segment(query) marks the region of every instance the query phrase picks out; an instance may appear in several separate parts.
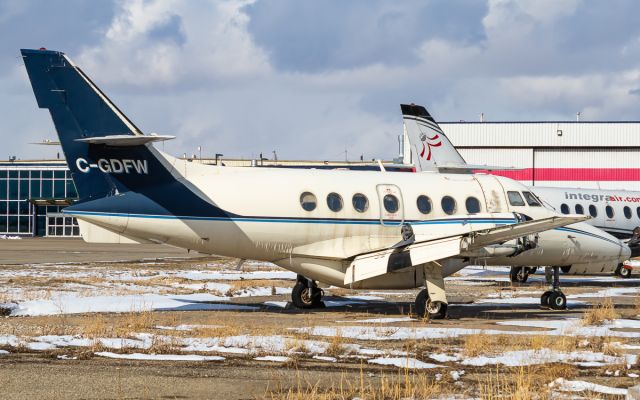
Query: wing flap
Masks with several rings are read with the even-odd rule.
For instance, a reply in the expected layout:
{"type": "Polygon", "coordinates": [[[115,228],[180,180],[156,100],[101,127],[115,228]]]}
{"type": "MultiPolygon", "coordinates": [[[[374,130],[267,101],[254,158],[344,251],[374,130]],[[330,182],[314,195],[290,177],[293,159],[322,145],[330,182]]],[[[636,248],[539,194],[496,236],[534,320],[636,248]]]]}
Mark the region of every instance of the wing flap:
{"type": "Polygon", "coordinates": [[[407,247],[398,249],[389,249],[357,256],[346,270],[344,284],[346,285],[373,277],[419,265],[433,261],[455,256],[460,253],[462,236],[456,236],[447,238],[417,243],[407,247]]]}

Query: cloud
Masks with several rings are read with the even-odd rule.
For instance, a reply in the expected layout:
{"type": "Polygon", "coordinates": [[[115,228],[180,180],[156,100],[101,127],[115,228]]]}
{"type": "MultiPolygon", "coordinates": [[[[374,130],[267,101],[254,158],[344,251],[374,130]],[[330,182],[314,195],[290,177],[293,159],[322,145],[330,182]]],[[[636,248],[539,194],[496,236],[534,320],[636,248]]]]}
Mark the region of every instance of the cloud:
{"type": "MultiPolygon", "coordinates": [[[[164,144],[171,154],[193,153],[202,145],[204,154],[221,153],[249,158],[276,150],[281,158],[342,159],[345,148],[353,158],[393,158],[396,154],[396,136],[402,132],[399,102],[424,103],[438,120],[477,120],[481,111],[490,120],[519,120],[572,119],[579,110],[585,119],[636,119],[640,103],[640,26],[635,23],[640,7],[636,1],[549,0],[425,1],[389,2],[380,0],[343,2],[338,0],[220,1],[136,0],[98,3],[99,12],[80,0],[58,10],[44,1],[35,1],[0,15],[8,23],[0,27],[0,33],[9,38],[0,48],[14,53],[19,41],[41,44],[41,36],[50,31],[52,44],[67,52],[144,131],[178,135],[178,139],[164,144]],[[43,6],[54,18],[45,18],[34,11],[43,6]]],[[[20,60],[5,58],[4,72],[0,74],[0,115],[9,131],[23,133],[18,137],[11,136],[5,151],[24,156],[43,152],[23,143],[41,139],[54,129],[46,113],[37,111],[20,60]]]]}

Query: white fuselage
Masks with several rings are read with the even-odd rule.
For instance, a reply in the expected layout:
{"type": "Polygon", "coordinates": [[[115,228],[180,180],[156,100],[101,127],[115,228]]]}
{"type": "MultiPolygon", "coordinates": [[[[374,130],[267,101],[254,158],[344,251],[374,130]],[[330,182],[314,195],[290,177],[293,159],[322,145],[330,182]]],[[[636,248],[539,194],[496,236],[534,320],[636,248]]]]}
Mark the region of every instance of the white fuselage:
{"type": "Polygon", "coordinates": [[[587,222],[617,237],[626,238],[631,236],[634,229],[640,225],[640,192],[612,190],[569,188],[549,187],[531,187],[532,190],[559,212],[565,214],[584,214],[593,217],[587,222]]]}
{"type": "MultiPolygon", "coordinates": [[[[417,237],[425,238],[459,234],[480,227],[490,228],[515,222],[513,212],[522,213],[536,220],[558,214],[545,206],[512,206],[507,199],[507,191],[528,191],[525,186],[511,179],[482,174],[468,175],[433,173],[429,172],[412,174],[375,171],[350,171],[207,166],[180,160],[154,150],[174,176],[200,197],[228,213],[228,217],[193,217],[189,215],[151,214],[136,211],[100,212],[70,211],[81,221],[90,223],[135,240],[160,242],[201,252],[241,258],[269,261],[313,279],[342,286],[349,257],[388,247],[400,241],[400,224],[406,221],[413,226],[417,237]],[[307,211],[300,205],[303,193],[313,194],[317,204],[313,210],[307,211]],[[332,192],[342,198],[342,208],[336,211],[330,210],[327,199],[332,192]],[[422,213],[417,206],[417,198],[422,195],[428,196],[432,207],[428,213],[422,213]],[[358,212],[351,201],[356,193],[367,198],[367,208],[358,212]],[[445,211],[441,200],[448,195],[455,201],[455,209],[449,215],[445,211]],[[383,200],[389,194],[397,199],[397,210],[387,211],[383,200]],[[481,210],[467,211],[466,204],[468,198],[477,198],[481,210]]],[[[444,274],[448,275],[469,264],[479,262],[496,265],[571,265],[597,272],[612,269],[628,255],[628,248],[612,236],[584,222],[539,233],[538,247],[513,257],[461,257],[443,262],[444,274]]],[[[422,286],[424,277],[413,271],[361,282],[357,286],[375,288],[405,288],[422,286]]]]}

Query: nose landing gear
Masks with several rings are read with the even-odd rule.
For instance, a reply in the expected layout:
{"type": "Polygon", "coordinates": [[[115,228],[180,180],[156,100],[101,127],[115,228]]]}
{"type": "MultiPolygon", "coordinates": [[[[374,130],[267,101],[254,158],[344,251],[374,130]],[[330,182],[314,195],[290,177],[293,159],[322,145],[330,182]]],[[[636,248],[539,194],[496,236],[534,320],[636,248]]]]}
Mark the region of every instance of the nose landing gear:
{"type": "Polygon", "coordinates": [[[554,265],[553,270],[553,281],[551,290],[545,291],[541,297],[541,306],[544,307],[550,308],[554,310],[563,310],[567,308],[567,304],[566,297],[562,292],[560,288],[560,284],[559,275],[560,267],[554,265]]]}
{"type": "Polygon", "coordinates": [[[321,308],[324,304],[322,300],[324,294],[322,289],[318,287],[316,282],[301,275],[297,275],[297,282],[292,291],[292,302],[295,307],[301,309],[321,308]]]}

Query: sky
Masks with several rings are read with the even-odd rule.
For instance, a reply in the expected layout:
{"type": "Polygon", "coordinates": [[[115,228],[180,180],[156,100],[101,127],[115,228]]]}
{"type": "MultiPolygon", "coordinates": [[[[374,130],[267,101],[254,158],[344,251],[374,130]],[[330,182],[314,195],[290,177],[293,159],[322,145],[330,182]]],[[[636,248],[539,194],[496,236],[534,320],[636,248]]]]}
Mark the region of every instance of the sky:
{"type": "Polygon", "coordinates": [[[392,158],[398,154],[397,136],[403,132],[399,103],[424,104],[437,121],[478,121],[482,112],[486,121],[574,120],[579,111],[583,120],[640,120],[640,2],[633,0],[460,0],[422,1],[336,0],[220,1],[137,0],[131,1],[31,0],[0,0],[0,160],[14,155],[21,159],[56,158],[57,147],[29,144],[47,139],[57,140],[48,111],[38,109],[18,49],[44,47],[64,52],[79,65],[143,132],[178,136],[164,145],[164,150],[174,155],[197,154],[200,145],[203,158],[220,153],[230,158],[273,157],[274,149],[280,159],[344,160],[392,158]]]}

